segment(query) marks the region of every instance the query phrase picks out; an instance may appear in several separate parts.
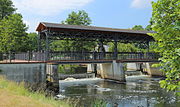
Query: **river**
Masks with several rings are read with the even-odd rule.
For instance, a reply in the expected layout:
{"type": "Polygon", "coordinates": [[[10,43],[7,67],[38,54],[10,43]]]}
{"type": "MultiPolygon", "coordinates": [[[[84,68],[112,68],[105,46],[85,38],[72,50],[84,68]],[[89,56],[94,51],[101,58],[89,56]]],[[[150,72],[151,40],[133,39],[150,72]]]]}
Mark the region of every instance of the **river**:
{"type": "Polygon", "coordinates": [[[75,100],[72,103],[78,107],[82,106],[83,107],[180,107],[180,101],[172,92],[168,92],[167,93],[165,89],[160,88],[159,81],[162,78],[154,78],[145,75],[141,75],[137,76],[130,76],[126,77],[127,82],[123,83],[120,83],[109,80],[103,80],[93,81],[90,79],[86,82],[84,83],[80,82],[73,85],[69,85],[63,86],[63,91],[61,88],[60,93],[62,95],[67,99],[75,100]]]}

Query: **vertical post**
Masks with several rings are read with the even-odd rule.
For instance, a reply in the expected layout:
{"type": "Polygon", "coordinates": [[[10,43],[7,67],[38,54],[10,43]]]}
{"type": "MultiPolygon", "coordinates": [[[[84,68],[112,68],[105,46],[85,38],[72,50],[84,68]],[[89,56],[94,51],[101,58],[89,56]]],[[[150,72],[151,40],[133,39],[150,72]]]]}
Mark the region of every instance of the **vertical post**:
{"type": "Polygon", "coordinates": [[[11,64],[11,51],[9,51],[9,61],[11,64]]]}
{"type": "Polygon", "coordinates": [[[149,52],[149,50],[150,46],[148,45],[150,45],[148,40],[147,45],[147,52],[149,52]]]}
{"type": "Polygon", "coordinates": [[[114,40],[114,59],[116,60],[118,57],[118,49],[117,44],[117,40],[114,40]]]}
{"type": "Polygon", "coordinates": [[[48,31],[45,32],[46,38],[46,43],[45,56],[45,61],[48,61],[49,59],[49,42],[48,38],[49,36],[47,32],[48,31]]]}
{"type": "Polygon", "coordinates": [[[147,52],[146,57],[149,58],[150,58],[149,54],[150,56],[149,49],[149,40],[147,43],[147,52]]]}
{"type": "Polygon", "coordinates": [[[41,41],[40,32],[38,32],[37,43],[38,41],[38,50],[36,51],[40,52],[41,46],[41,41]]]}
{"type": "Polygon", "coordinates": [[[105,55],[105,50],[103,46],[103,40],[99,40],[99,44],[98,42],[99,46],[99,48],[100,54],[99,59],[104,59],[105,55]]]}

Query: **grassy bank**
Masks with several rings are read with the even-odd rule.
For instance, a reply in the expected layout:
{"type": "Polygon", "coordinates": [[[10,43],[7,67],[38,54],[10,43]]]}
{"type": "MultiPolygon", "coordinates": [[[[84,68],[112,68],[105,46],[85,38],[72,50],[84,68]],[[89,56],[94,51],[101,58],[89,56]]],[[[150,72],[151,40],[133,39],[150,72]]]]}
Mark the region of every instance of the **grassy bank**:
{"type": "Polygon", "coordinates": [[[32,107],[69,107],[69,105],[64,101],[57,101],[52,98],[48,97],[50,98],[45,97],[45,95],[41,93],[33,92],[28,91],[24,86],[23,84],[18,84],[7,80],[0,76],[0,107],[32,107]]]}

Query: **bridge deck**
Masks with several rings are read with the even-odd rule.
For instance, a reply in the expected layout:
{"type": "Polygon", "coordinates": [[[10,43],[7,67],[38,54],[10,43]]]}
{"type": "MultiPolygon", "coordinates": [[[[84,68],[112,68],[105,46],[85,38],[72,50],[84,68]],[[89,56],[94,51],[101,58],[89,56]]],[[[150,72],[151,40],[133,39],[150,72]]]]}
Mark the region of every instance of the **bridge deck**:
{"type": "MultiPolygon", "coordinates": [[[[57,60],[41,61],[34,61],[18,60],[11,60],[11,62],[9,61],[0,61],[0,64],[25,64],[30,63],[28,64],[37,63],[53,63],[51,64],[55,63],[58,64],[56,63],[61,64],[90,64],[105,63],[111,63],[114,61],[112,60],[57,60]]],[[[145,62],[160,62],[157,60],[152,60],[146,59],[148,60],[143,59],[143,60],[141,59],[137,60],[139,59],[135,59],[133,60],[116,60],[116,62],[127,63],[140,62],[138,63],[145,62]]]]}

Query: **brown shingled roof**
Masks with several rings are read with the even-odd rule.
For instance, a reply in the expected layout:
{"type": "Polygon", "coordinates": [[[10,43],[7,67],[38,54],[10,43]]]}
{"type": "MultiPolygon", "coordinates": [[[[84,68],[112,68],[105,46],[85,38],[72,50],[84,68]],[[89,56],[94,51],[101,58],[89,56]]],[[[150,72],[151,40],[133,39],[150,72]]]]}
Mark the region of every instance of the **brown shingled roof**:
{"type": "Polygon", "coordinates": [[[74,25],[59,24],[55,23],[41,22],[40,23],[38,27],[37,27],[36,31],[40,31],[44,30],[48,28],[64,29],[71,29],[80,30],[93,31],[97,31],[110,32],[125,33],[131,33],[140,34],[155,33],[152,31],[142,31],[127,29],[122,29],[112,28],[100,27],[90,26],[74,25]]]}

